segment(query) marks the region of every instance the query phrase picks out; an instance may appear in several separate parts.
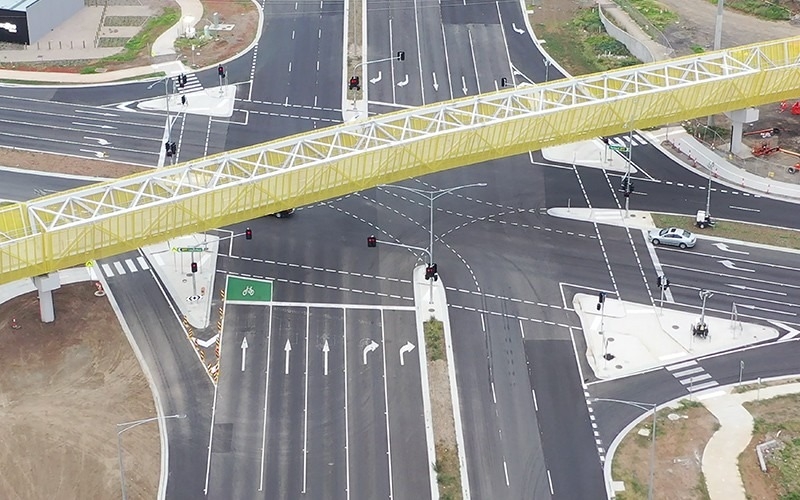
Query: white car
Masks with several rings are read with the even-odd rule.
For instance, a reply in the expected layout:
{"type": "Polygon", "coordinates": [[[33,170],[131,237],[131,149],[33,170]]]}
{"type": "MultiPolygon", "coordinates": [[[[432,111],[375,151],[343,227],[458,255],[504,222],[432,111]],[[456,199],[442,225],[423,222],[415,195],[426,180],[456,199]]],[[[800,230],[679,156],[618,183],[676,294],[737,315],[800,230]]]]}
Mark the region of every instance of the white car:
{"type": "Polygon", "coordinates": [[[668,227],[670,228],[658,229],[653,229],[648,232],[648,240],[654,245],[667,245],[676,246],[682,249],[691,248],[695,246],[696,242],[696,235],[695,235],[689,231],[675,227],[668,227]]]}

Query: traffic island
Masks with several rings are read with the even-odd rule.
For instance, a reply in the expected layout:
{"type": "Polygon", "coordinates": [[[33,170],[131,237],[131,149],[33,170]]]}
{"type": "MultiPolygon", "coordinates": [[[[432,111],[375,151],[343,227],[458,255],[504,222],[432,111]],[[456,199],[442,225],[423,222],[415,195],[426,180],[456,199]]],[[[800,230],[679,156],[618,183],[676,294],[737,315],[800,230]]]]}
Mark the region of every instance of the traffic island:
{"type": "Polygon", "coordinates": [[[414,293],[418,339],[426,360],[422,368],[422,374],[429,452],[431,462],[432,488],[438,490],[440,498],[457,499],[468,498],[469,484],[459,400],[453,357],[452,341],[444,285],[441,279],[432,282],[425,279],[426,265],[420,265],[414,269],[414,293]]]}

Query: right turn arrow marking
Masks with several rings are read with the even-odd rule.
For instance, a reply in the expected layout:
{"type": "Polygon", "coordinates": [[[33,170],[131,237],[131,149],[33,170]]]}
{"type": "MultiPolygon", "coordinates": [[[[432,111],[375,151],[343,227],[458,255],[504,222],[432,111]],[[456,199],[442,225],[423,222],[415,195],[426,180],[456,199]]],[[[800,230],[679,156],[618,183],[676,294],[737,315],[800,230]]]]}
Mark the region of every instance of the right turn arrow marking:
{"type": "Polygon", "coordinates": [[[369,344],[363,348],[363,364],[366,365],[367,363],[367,355],[368,353],[376,350],[379,346],[374,340],[371,340],[369,344]]]}
{"type": "Polygon", "coordinates": [[[404,366],[404,355],[409,352],[413,351],[415,347],[416,346],[409,341],[405,344],[405,345],[401,347],[399,352],[400,354],[400,362],[401,366],[404,366]]]}

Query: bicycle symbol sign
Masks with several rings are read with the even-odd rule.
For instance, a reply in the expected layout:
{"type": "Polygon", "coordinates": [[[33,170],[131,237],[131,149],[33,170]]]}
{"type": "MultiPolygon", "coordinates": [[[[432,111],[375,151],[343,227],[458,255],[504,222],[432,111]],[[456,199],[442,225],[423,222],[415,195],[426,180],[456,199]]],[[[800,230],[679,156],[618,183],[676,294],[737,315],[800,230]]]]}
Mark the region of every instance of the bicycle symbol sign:
{"type": "Polygon", "coordinates": [[[225,297],[227,301],[240,301],[249,303],[254,302],[270,302],[272,299],[272,282],[268,280],[264,280],[229,276],[227,281],[225,297]]]}
{"type": "Polygon", "coordinates": [[[255,295],[255,291],[253,287],[248,285],[242,291],[242,296],[251,296],[255,295]]]}

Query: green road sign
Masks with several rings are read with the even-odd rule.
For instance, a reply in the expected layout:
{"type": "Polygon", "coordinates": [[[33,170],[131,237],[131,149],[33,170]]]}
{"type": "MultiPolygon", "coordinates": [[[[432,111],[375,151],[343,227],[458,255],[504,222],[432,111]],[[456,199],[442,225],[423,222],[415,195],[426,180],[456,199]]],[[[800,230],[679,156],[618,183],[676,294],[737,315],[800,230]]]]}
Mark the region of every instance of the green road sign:
{"type": "Polygon", "coordinates": [[[241,301],[254,302],[268,302],[272,300],[272,281],[256,279],[228,276],[225,295],[225,300],[231,302],[241,301]]]}
{"type": "Polygon", "coordinates": [[[625,152],[629,151],[627,150],[629,149],[625,146],[622,146],[614,144],[610,144],[608,148],[614,151],[625,152]]]}
{"type": "Polygon", "coordinates": [[[204,250],[203,248],[197,247],[178,247],[176,250],[179,252],[190,252],[188,253],[195,252],[203,252],[204,250]]]}

